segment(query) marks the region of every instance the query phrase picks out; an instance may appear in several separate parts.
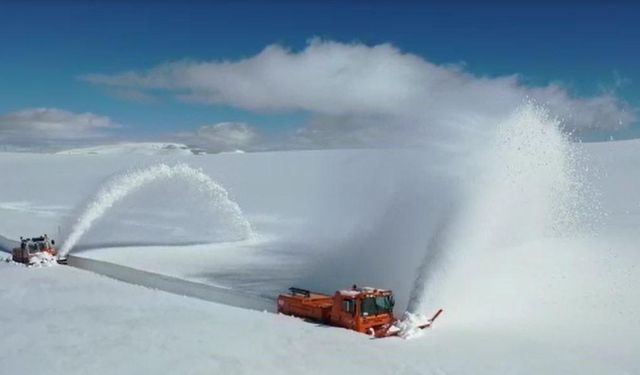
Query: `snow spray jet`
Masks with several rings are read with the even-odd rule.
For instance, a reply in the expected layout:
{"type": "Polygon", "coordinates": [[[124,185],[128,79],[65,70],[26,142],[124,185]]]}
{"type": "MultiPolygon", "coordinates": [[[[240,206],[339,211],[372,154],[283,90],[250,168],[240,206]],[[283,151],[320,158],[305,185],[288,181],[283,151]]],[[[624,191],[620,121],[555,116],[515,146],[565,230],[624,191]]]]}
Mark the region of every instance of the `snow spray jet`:
{"type": "Polygon", "coordinates": [[[586,186],[578,167],[580,156],[575,145],[562,130],[560,120],[551,117],[545,109],[530,103],[523,106],[497,127],[495,140],[484,159],[485,166],[468,193],[467,204],[469,211],[464,218],[466,223],[460,224],[473,240],[485,247],[517,244],[527,240],[574,231],[585,221],[583,216],[587,213],[586,186]]]}
{"type": "Polygon", "coordinates": [[[588,188],[578,170],[579,155],[575,146],[561,130],[560,121],[550,117],[546,110],[531,103],[527,103],[518,109],[507,119],[497,127],[494,141],[487,144],[480,156],[472,158],[477,164],[470,169],[475,176],[464,183],[468,188],[459,201],[458,210],[442,220],[427,248],[413,285],[409,311],[430,310],[437,304],[444,304],[449,310],[464,295],[469,294],[469,275],[464,272],[474,270],[474,264],[490,260],[493,249],[516,245],[529,240],[576,231],[594,211],[595,207],[588,204],[588,188]],[[463,272],[452,271],[462,264],[463,272]]]}
{"type": "Polygon", "coordinates": [[[159,164],[147,168],[131,171],[115,177],[106,183],[89,203],[73,226],[71,231],[60,250],[60,257],[66,256],[79,240],[91,227],[96,220],[100,218],[115,204],[130,194],[142,188],[149,183],[160,180],[181,179],[195,185],[199,190],[207,195],[209,199],[208,203],[217,211],[225,215],[229,224],[229,240],[241,240],[252,236],[252,229],[250,224],[246,219],[237,203],[229,199],[227,191],[200,170],[191,167],[185,164],[178,164],[174,166],[159,164]]]}
{"type": "Polygon", "coordinates": [[[425,297],[425,288],[437,278],[438,274],[442,273],[442,269],[448,238],[448,233],[453,222],[453,213],[444,216],[441,219],[427,245],[425,254],[419,264],[409,297],[407,312],[414,314],[418,313],[425,297]]]}

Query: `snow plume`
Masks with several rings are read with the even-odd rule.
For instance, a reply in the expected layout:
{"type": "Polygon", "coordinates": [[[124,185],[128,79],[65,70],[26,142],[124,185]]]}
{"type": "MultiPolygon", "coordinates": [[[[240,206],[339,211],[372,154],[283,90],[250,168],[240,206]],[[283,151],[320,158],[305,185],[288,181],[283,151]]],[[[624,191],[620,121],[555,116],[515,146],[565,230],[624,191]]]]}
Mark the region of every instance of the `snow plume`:
{"type": "Polygon", "coordinates": [[[587,198],[588,188],[580,171],[580,154],[577,147],[562,130],[560,121],[552,116],[546,109],[530,103],[523,106],[505,121],[498,126],[495,139],[484,159],[485,167],[482,174],[476,178],[474,186],[468,186],[470,224],[481,238],[484,246],[503,246],[552,235],[561,235],[578,230],[592,211],[591,203],[587,198]]]}
{"type": "Polygon", "coordinates": [[[214,211],[225,217],[227,240],[244,240],[252,234],[251,226],[244,216],[238,204],[230,199],[226,190],[201,171],[184,164],[178,164],[174,166],[159,164],[147,168],[132,171],[119,175],[107,182],[90,202],[74,224],[70,233],[60,249],[60,256],[66,256],[80,239],[91,227],[95,221],[99,219],[114,205],[132,193],[142,188],[150,182],[161,180],[181,179],[196,185],[208,198],[208,203],[214,211]]]}
{"type": "Polygon", "coordinates": [[[293,51],[279,45],[270,45],[255,56],[235,61],[182,61],[166,63],[141,72],[124,72],[116,74],[90,74],[79,77],[84,81],[116,89],[137,90],[150,93],[161,91],[172,93],[181,100],[213,105],[225,105],[254,111],[305,113],[311,117],[297,133],[291,134],[282,147],[318,148],[333,147],[418,145],[444,141],[451,142],[477,138],[478,134],[491,134],[496,123],[503,121],[527,97],[548,107],[552,115],[563,118],[566,128],[578,132],[596,129],[611,131],[628,126],[636,120],[635,112],[612,93],[585,98],[572,96],[562,85],[554,83],[542,86],[528,86],[519,76],[481,77],[465,71],[463,66],[439,65],[413,54],[403,52],[388,43],[371,46],[313,39],[303,50],[293,51]]]}
{"type": "Polygon", "coordinates": [[[448,214],[437,225],[430,239],[423,257],[420,262],[416,271],[416,276],[412,284],[407,307],[407,312],[409,316],[417,312],[423,302],[425,295],[426,288],[442,276],[441,272],[442,262],[446,249],[448,237],[448,231],[452,224],[453,214],[448,214]]]}
{"type": "MultiPolygon", "coordinates": [[[[578,232],[597,212],[597,207],[590,199],[590,189],[585,183],[579,168],[580,155],[576,147],[561,130],[560,122],[543,109],[533,104],[525,104],[497,127],[494,140],[481,153],[469,167],[470,173],[474,177],[464,181],[466,185],[458,208],[452,216],[443,221],[426,250],[426,254],[418,271],[411,296],[409,310],[413,312],[429,311],[437,306],[423,306],[429,303],[441,303],[442,289],[456,285],[461,289],[448,294],[459,298],[460,290],[465,294],[472,290],[481,295],[492,290],[475,290],[471,285],[482,284],[473,280],[475,267],[488,262],[498,262],[499,251],[524,244],[578,232]],[[462,267],[466,271],[455,273],[451,268],[462,267]]],[[[451,312],[451,306],[447,305],[447,311],[451,312]]],[[[447,301],[454,305],[459,302],[447,301]]]]}

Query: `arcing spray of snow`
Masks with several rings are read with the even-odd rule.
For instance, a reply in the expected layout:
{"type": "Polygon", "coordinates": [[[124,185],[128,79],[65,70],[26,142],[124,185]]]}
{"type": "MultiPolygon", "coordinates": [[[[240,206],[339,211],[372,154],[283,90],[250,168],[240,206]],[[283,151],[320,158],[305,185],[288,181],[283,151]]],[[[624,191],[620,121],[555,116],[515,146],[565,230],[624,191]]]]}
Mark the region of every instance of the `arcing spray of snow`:
{"type": "Polygon", "coordinates": [[[551,236],[557,236],[572,232],[580,227],[590,208],[585,203],[585,187],[577,167],[577,154],[575,146],[561,130],[559,121],[550,117],[546,111],[532,104],[526,104],[497,127],[495,139],[481,157],[474,158],[478,164],[469,169],[478,175],[463,182],[468,186],[454,217],[445,219],[430,245],[419,269],[411,296],[410,312],[427,312],[439,307],[445,307],[449,318],[460,299],[467,299],[470,293],[482,294],[492,292],[481,288],[470,292],[469,286],[482,283],[470,282],[472,277],[484,278],[477,269],[481,264],[496,263],[496,251],[551,236]]]}
{"type": "Polygon", "coordinates": [[[579,158],[577,148],[562,131],[560,121],[551,117],[544,109],[528,104],[514,113],[508,120],[498,126],[495,143],[484,160],[486,167],[468,193],[470,210],[467,216],[464,231],[476,243],[485,247],[510,245],[551,235],[560,235],[577,230],[583,222],[587,211],[584,182],[578,167],[579,158]]]}
{"type": "Polygon", "coordinates": [[[137,170],[120,175],[111,180],[97,193],[95,197],[87,206],[72,228],[70,233],[60,250],[60,256],[65,257],[81,237],[89,230],[94,222],[105,214],[108,209],[128,195],[142,188],[147,184],[158,180],[181,179],[196,185],[198,189],[207,195],[210,203],[215,210],[225,216],[229,225],[228,240],[240,240],[249,237],[252,232],[251,226],[244,216],[238,204],[229,199],[227,191],[200,170],[192,168],[185,164],[178,164],[174,166],[159,164],[143,169],[137,170]]]}
{"type": "MultiPolygon", "coordinates": [[[[437,278],[438,272],[438,266],[441,265],[441,259],[444,255],[447,235],[453,215],[445,215],[436,228],[430,240],[425,253],[417,269],[417,275],[413,282],[412,289],[409,296],[409,301],[407,309],[408,317],[416,313],[422,302],[426,286],[430,284],[432,279],[437,278]]],[[[408,322],[404,326],[411,326],[408,322]]]]}

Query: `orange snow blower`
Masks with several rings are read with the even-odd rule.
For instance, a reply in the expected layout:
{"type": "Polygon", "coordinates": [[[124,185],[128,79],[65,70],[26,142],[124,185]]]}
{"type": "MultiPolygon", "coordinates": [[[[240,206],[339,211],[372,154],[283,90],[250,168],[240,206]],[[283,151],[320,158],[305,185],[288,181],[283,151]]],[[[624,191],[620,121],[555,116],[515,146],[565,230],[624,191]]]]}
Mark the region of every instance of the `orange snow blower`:
{"type": "Polygon", "coordinates": [[[40,259],[47,257],[56,257],[58,253],[56,248],[54,246],[56,242],[45,234],[43,236],[30,238],[20,238],[20,247],[17,247],[12,250],[12,261],[22,263],[27,265],[36,263],[40,259]]]}
{"type": "MultiPolygon", "coordinates": [[[[280,294],[277,301],[277,309],[278,313],[294,316],[324,324],[345,328],[378,337],[398,336],[399,330],[396,326],[397,320],[393,314],[393,308],[395,303],[392,291],[367,287],[357,289],[355,285],[350,289],[336,291],[333,297],[325,294],[313,293],[308,290],[293,287],[289,288],[290,294],[280,294]]],[[[433,322],[444,310],[440,309],[428,320],[416,326],[421,329],[430,327],[433,322]]]]}

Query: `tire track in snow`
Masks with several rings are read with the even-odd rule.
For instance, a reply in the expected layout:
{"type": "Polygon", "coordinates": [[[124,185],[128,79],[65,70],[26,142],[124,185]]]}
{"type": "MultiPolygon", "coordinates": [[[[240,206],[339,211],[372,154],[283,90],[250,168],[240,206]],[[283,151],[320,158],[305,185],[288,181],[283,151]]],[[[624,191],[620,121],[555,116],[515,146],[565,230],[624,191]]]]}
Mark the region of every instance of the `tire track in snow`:
{"type": "MultiPolygon", "coordinates": [[[[68,255],[68,266],[88,271],[120,281],[153,289],[160,290],[170,293],[217,303],[243,308],[261,311],[275,312],[275,303],[273,297],[217,287],[212,285],[186,280],[171,276],[141,270],[113,263],[81,257],[76,255],[68,255]]],[[[11,254],[12,248],[18,246],[20,242],[12,240],[0,235],[0,252],[11,254]]]]}
{"type": "Polygon", "coordinates": [[[247,309],[262,311],[275,312],[275,302],[272,297],[223,288],[170,276],[137,269],[113,263],[81,257],[76,255],[68,255],[68,265],[80,269],[88,271],[128,283],[175,294],[247,309]]]}

